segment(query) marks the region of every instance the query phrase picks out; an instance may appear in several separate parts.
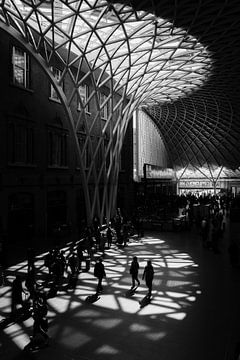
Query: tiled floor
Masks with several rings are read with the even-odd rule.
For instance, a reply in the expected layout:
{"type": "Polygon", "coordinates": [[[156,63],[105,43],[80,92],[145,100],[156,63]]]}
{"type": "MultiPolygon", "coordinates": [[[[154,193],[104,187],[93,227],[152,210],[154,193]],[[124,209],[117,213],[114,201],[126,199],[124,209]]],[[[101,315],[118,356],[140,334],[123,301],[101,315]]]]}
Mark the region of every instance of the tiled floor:
{"type": "MultiPolygon", "coordinates": [[[[233,349],[240,338],[240,270],[232,269],[229,262],[227,250],[229,236],[236,236],[236,228],[231,233],[228,226],[221,242],[221,254],[216,254],[201,247],[198,231],[150,233],[140,240],[132,239],[125,249],[114,247],[106,252],[104,260],[107,276],[104,282],[104,290],[98,301],[91,303],[85,301],[87,296],[95,293],[96,281],[93,275],[93,266],[89,273],[80,273],[76,291],[62,292],[54,298],[49,300],[49,326],[50,346],[38,352],[29,355],[22,351],[27,342],[32,329],[32,319],[28,320],[21,324],[8,326],[1,335],[0,350],[0,360],[26,359],[91,360],[149,360],[232,360],[233,349]],[[134,255],[138,256],[142,273],[146,260],[151,259],[155,270],[153,297],[151,303],[140,309],[139,301],[146,295],[146,288],[143,281],[132,298],[125,295],[131,284],[129,265],[134,255]]],[[[9,310],[10,286],[5,286],[0,289],[0,315],[4,316],[9,310]]],[[[45,270],[42,266],[44,260],[38,259],[39,277],[44,276],[45,270]]],[[[26,264],[22,262],[11,269],[26,272],[26,264]]],[[[12,280],[9,272],[8,281],[12,280]]]]}

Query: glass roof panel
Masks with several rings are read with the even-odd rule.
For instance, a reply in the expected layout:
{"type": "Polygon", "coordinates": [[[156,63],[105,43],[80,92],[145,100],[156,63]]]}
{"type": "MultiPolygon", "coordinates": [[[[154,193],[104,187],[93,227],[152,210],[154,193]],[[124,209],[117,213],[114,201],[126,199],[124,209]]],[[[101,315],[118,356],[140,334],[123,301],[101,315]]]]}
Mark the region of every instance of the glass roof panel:
{"type": "MultiPolygon", "coordinates": [[[[211,73],[212,62],[211,55],[201,43],[183,29],[175,27],[171,22],[144,11],[134,11],[129,5],[117,4],[109,4],[108,0],[68,1],[59,0],[51,1],[31,1],[9,0],[8,5],[14,18],[35,29],[38,33],[43,33],[50,42],[55,42],[54,48],[71,48],[77,55],[84,56],[93,70],[102,66],[111,61],[110,75],[114,77],[115,81],[123,84],[136,82],[138,77],[142,78],[140,86],[137,90],[136,97],[143,92],[146,104],[148,96],[152,101],[151,92],[157,88],[160,103],[163,98],[169,102],[179,96],[185,96],[186,91],[195,88],[204,83],[211,73]],[[154,87],[148,87],[147,94],[144,85],[155,78],[154,87]],[[170,82],[161,83],[169,78],[170,82]],[[195,78],[200,81],[191,82],[195,78]]],[[[133,86],[129,85],[127,89],[132,93],[133,86]]]]}

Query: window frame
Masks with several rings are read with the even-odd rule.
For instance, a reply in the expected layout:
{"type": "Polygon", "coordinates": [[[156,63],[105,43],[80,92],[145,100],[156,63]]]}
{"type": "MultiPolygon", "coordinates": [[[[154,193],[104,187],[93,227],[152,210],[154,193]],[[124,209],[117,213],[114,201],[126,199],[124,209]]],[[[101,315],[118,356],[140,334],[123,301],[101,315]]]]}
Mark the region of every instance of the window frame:
{"type": "MultiPolygon", "coordinates": [[[[61,101],[52,83],[50,83],[50,95],[49,99],[56,102],[61,103],[61,101]]],[[[53,66],[50,67],[50,68],[52,72],[54,77],[55,77],[58,82],[61,77],[63,72],[63,71],[57,67],[53,66]]],[[[61,85],[60,85],[64,91],[63,81],[61,85]]]]}
{"type": "Polygon", "coordinates": [[[35,154],[34,139],[35,133],[33,124],[25,120],[12,118],[8,120],[7,131],[7,159],[8,165],[15,166],[35,166],[35,154]]]}
{"type": "Polygon", "coordinates": [[[48,168],[68,168],[69,166],[68,149],[68,134],[67,130],[60,128],[47,126],[47,164],[48,168]]]}
{"type": "Polygon", "coordinates": [[[28,53],[21,47],[20,46],[12,45],[12,83],[16,86],[26,89],[30,89],[30,57],[28,53]],[[22,53],[23,63],[23,67],[20,67],[22,66],[16,64],[16,54],[18,50],[20,54],[21,53],[22,53]],[[23,79],[22,83],[17,81],[17,76],[15,76],[17,69],[20,69],[23,73],[23,79]]]}
{"type": "MultiPolygon", "coordinates": [[[[87,104],[87,102],[89,95],[89,86],[86,84],[81,84],[78,89],[79,95],[84,106],[85,112],[90,114],[90,106],[89,101],[87,104]]],[[[78,97],[78,103],[77,110],[80,111],[81,111],[82,107],[81,108],[81,103],[78,97]]]]}
{"type": "Polygon", "coordinates": [[[100,92],[100,105],[101,109],[100,111],[101,119],[106,120],[108,119],[109,111],[108,106],[108,102],[106,102],[106,103],[102,108],[103,103],[106,101],[107,97],[105,94],[100,92]]]}

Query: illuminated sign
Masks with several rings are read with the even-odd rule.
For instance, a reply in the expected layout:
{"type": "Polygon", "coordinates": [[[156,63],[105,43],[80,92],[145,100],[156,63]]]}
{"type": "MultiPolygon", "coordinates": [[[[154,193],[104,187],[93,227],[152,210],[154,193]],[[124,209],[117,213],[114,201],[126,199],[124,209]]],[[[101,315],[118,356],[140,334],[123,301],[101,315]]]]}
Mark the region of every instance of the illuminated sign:
{"type": "MultiPolygon", "coordinates": [[[[214,186],[212,182],[210,181],[180,181],[179,183],[179,187],[184,188],[213,188],[214,186]]],[[[220,188],[220,182],[217,182],[216,185],[217,188],[220,188]]]]}
{"type": "Polygon", "coordinates": [[[174,179],[175,177],[175,173],[173,169],[169,168],[163,168],[155,165],[145,164],[144,164],[146,171],[146,178],[151,178],[151,179],[155,178],[160,179],[174,179]]]}

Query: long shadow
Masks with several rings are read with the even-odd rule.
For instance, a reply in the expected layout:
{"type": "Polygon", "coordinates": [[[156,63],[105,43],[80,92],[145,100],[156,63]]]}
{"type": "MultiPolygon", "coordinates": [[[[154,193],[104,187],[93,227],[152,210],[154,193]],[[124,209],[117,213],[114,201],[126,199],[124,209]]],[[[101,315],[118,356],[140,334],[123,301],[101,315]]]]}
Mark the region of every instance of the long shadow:
{"type": "MultiPolygon", "coordinates": [[[[192,347],[184,337],[190,338],[194,346],[198,346],[197,334],[202,330],[204,338],[208,344],[204,329],[208,321],[200,318],[196,315],[199,310],[204,311],[204,306],[210,306],[208,302],[200,301],[202,294],[201,282],[202,278],[199,274],[199,268],[187,252],[187,240],[172,236],[166,241],[163,236],[148,236],[139,243],[130,243],[128,247],[121,251],[114,249],[106,253],[104,261],[107,273],[107,278],[104,284],[104,290],[97,301],[85,301],[88,296],[94,300],[95,294],[96,280],[93,276],[91,268],[89,273],[80,273],[79,281],[76,289],[70,293],[60,293],[54,298],[49,301],[49,310],[51,343],[50,347],[34,355],[36,359],[50,359],[53,354],[61,359],[103,359],[110,358],[131,360],[137,358],[145,359],[151,355],[154,360],[174,358],[188,359],[185,354],[193,352],[192,347]],[[147,290],[142,283],[137,292],[130,297],[126,297],[126,292],[130,285],[131,281],[128,271],[132,256],[137,254],[142,268],[149,256],[156,270],[151,303],[141,308],[138,303],[146,294],[147,290]]],[[[195,254],[194,258],[202,260],[202,250],[195,243],[195,254]]],[[[194,359],[205,359],[206,351],[201,349],[194,359]]],[[[211,288],[214,278],[212,277],[206,287],[212,297],[211,288]]],[[[207,266],[213,265],[213,259],[205,259],[207,266]]],[[[194,256],[194,244],[190,243],[189,247],[194,256]]],[[[214,329],[213,325],[208,324],[209,329],[206,333],[214,329]]],[[[224,345],[220,345],[221,351],[224,345]]]]}

